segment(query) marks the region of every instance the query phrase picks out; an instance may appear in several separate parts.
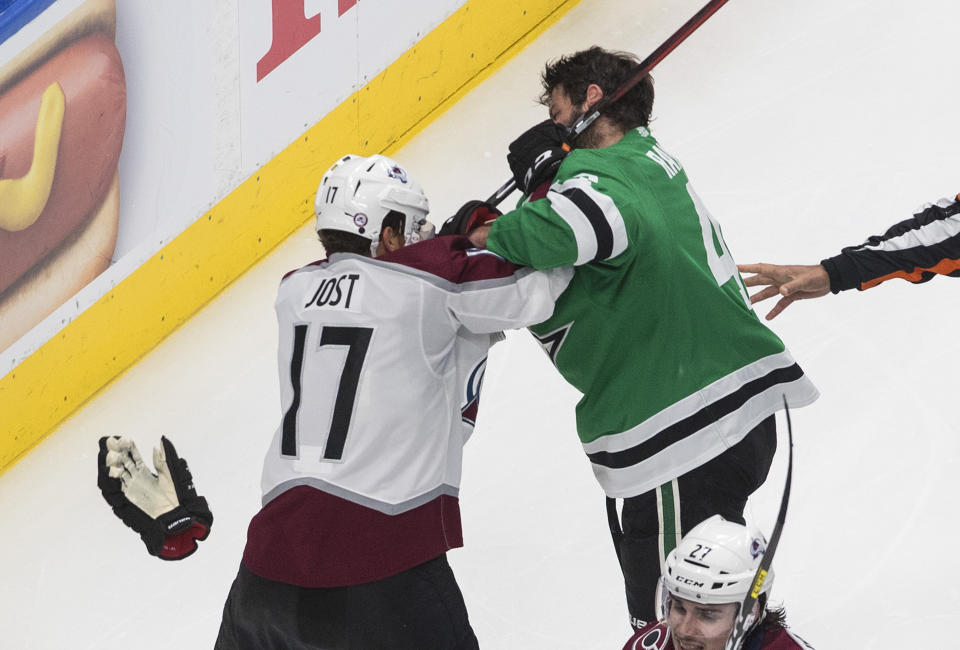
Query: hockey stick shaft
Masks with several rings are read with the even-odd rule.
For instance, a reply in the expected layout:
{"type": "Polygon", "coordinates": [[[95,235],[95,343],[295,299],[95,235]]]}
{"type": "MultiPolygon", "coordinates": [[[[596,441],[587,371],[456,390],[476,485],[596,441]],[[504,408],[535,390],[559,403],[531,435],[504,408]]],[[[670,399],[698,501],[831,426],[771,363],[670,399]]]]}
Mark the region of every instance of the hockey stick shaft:
{"type": "MultiPolygon", "coordinates": [[[[600,115],[601,110],[606,106],[618,100],[649,74],[652,69],[723,6],[730,0],[711,0],[636,67],[635,71],[627,81],[610,96],[602,98],[593,108],[591,113],[580,118],[570,129],[573,140],[591,125],[600,115]]],[[[496,206],[516,188],[516,181],[511,178],[487,199],[487,203],[496,206]]]]}
{"type": "Polygon", "coordinates": [[[793,437],[789,409],[784,396],[784,404],[787,422],[788,440],[788,453],[787,470],[784,488],[776,523],[758,568],[755,574],[749,591],[741,604],[734,627],[725,646],[725,650],[739,650],[746,634],[746,621],[759,597],[767,577],[784,526],[792,483],[793,453],[793,437]]]}

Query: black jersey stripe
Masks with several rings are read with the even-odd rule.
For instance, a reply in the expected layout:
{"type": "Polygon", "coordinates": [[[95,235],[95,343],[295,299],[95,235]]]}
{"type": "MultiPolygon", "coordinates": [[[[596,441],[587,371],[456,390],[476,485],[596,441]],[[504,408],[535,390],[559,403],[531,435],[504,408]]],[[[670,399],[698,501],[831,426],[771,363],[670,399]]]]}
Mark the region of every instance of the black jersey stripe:
{"type": "Polygon", "coordinates": [[[595,202],[580,188],[572,187],[561,191],[562,195],[568,198],[585,216],[593,228],[597,243],[597,252],[593,261],[609,259],[613,249],[613,230],[601,207],[595,202]]]}
{"type": "Polygon", "coordinates": [[[735,391],[705,406],[698,411],[667,427],[645,442],[617,452],[600,451],[586,454],[592,463],[612,469],[621,469],[640,463],[739,409],[749,400],[774,386],[795,381],[803,377],[803,370],[795,363],[790,366],[774,370],[763,376],[745,384],[735,391]]]}

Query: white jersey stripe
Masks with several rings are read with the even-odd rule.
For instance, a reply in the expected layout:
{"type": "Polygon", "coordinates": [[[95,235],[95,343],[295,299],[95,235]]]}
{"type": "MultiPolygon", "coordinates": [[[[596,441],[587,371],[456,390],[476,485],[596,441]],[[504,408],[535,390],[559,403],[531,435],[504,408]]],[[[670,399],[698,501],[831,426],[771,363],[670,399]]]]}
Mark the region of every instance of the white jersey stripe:
{"type": "Polygon", "coordinates": [[[625,225],[621,213],[611,198],[605,194],[599,192],[592,186],[597,178],[580,175],[569,179],[559,184],[552,185],[547,195],[553,209],[572,229],[577,242],[578,254],[575,265],[581,265],[596,260],[598,245],[597,233],[586,214],[572,201],[563,195],[564,191],[575,188],[581,190],[603,215],[611,230],[612,236],[612,249],[607,259],[615,258],[626,250],[628,243],[625,225]]]}
{"type": "Polygon", "coordinates": [[[891,251],[898,251],[923,246],[930,247],[960,234],[960,213],[944,219],[937,220],[882,242],[876,245],[863,245],[862,250],[891,251]]]}
{"type": "Polygon", "coordinates": [[[783,406],[783,396],[788,394],[788,405],[798,407],[811,403],[817,397],[816,388],[809,392],[810,382],[797,381],[792,385],[775,385],[751,398],[740,408],[708,426],[680,440],[648,458],[624,468],[610,468],[592,462],[593,472],[607,495],[612,498],[623,498],[647,492],[662,484],[666,477],[679,476],[707,462],[744,438],[749,431],[783,406]]]}
{"type": "Polygon", "coordinates": [[[551,189],[547,195],[553,209],[572,230],[577,244],[577,258],[573,265],[578,266],[592,261],[596,255],[598,246],[597,238],[592,225],[588,219],[569,198],[551,189]]]}
{"type": "Polygon", "coordinates": [[[786,381],[775,380],[778,374],[789,376],[796,366],[788,351],[761,359],[719,380],[651,417],[639,425],[621,433],[607,435],[584,445],[585,453],[594,455],[592,465],[595,476],[609,497],[629,497],[652,490],[665,481],[696,468],[742,440],[751,429],[783,407],[784,396],[790,407],[801,407],[814,401],[818,395],[817,389],[802,377],[786,381]],[[680,438],[672,442],[670,437],[657,438],[661,433],[665,436],[676,435],[664,431],[675,425],[729,396],[735,399],[745,385],[756,386],[756,394],[742,395],[743,403],[719,419],[700,429],[683,433],[680,438]],[[649,455],[643,455],[642,444],[650,448],[649,455]],[[619,453],[627,454],[618,458],[607,455],[619,453]],[[774,382],[764,387],[766,379],[774,382]]]}
{"type": "Polygon", "coordinates": [[[336,484],[328,482],[316,477],[305,476],[283,482],[273,488],[262,497],[262,505],[265,505],[284,492],[298,486],[310,486],[346,500],[378,511],[388,515],[396,515],[411,510],[427,503],[443,495],[458,497],[459,489],[455,486],[444,484],[417,496],[398,503],[392,503],[361,495],[336,484]]]}
{"type": "MultiPolygon", "coordinates": [[[[621,433],[606,435],[583,445],[586,453],[622,451],[649,440],[668,427],[700,411],[706,404],[710,404],[740,389],[744,384],[767,375],[772,371],[794,365],[795,361],[788,351],[762,358],[753,363],[743,367],[664,409],[638,425],[621,433]]],[[[812,402],[819,393],[811,386],[810,395],[801,395],[790,401],[790,406],[801,406],[812,402]]]]}

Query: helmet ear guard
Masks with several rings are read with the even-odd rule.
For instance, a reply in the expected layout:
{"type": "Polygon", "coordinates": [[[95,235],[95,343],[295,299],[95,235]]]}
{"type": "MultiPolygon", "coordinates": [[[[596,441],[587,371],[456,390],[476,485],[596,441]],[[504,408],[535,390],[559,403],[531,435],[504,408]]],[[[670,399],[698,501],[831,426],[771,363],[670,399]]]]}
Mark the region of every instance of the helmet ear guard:
{"type": "Polygon", "coordinates": [[[335,230],[357,235],[369,240],[374,251],[379,241],[383,220],[392,210],[404,214],[402,231],[407,245],[433,235],[425,216],[429,213],[429,203],[420,185],[408,177],[407,172],[393,159],[377,154],[367,157],[350,154],[340,159],[325,173],[315,195],[316,230],[335,230]]]}

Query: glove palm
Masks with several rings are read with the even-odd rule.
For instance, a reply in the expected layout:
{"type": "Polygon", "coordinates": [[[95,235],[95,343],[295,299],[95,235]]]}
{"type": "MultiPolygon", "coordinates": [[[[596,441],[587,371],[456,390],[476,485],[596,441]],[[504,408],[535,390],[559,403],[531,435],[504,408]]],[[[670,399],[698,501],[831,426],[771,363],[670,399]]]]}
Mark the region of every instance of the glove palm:
{"type": "Polygon", "coordinates": [[[197,550],[196,540],[206,539],[212,524],[212,515],[204,498],[197,495],[185,460],[181,459],[168,439],[161,437],[161,448],[153,450],[154,473],[147,467],[134,443],[130,439],[113,436],[101,438],[98,460],[98,484],[105,499],[123,522],[140,534],[149,552],[164,559],[182,559],[197,550]]]}
{"type": "Polygon", "coordinates": [[[179,502],[164,454],[158,449],[154,449],[153,459],[157,474],[148,469],[134,443],[126,438],[112,437],[107,439],[106,445],[108,450],[105,461],[108,468],[110,477],[121,480],[122,492],[129,501],[154,519],[178,506],[179,502]]]}

